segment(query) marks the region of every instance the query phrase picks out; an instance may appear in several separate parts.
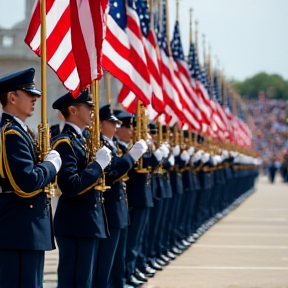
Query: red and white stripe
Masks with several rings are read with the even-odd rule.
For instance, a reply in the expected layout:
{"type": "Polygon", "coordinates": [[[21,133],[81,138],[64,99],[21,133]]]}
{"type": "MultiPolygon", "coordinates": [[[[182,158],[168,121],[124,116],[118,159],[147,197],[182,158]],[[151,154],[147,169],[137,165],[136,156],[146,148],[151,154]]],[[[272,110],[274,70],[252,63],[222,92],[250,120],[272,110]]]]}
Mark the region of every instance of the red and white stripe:
{"type": "Polygon", "coordinates": [[[195,131],[200,131],[201,127],[201,123],[198,122],[198,120],[193,112],[191,105],[193,105],[193,103],[186,92],[186,91],[183,84],[181,80],[181,75],[177,64],[173,60],[174,68],[174,80],[178,95],[182,105],[182,111],[185,117],[185,123],[189,126],[189,130],[191,129],[195,131]]]}
{"type": "MultiPolygon", "coordinates": [[[[162,89],[162,80],[160,70],[161,61],[159,52],[158,51],[155,37],[152,31],[150,31],[147,38],[143,36],[142,40],[143,40],[146,59],[149,72],[150,76],[150,81],[152,90],[151,107],[154,111],[152,114],[155,112],[159,114],[163,113],[164,109],[164,105],[162,89]]],[[[137,106],[137,99],[136,95],[127,88],[124,88],[120,91],[118,100],[127,111],[131,113],[135,113],[137,106]]],[[[153,116],[153,118],[157,118],[157,116],[153,116]]]]}
{"type": "Polygon", "coordinates": [[[106,36],[103,43],[103,54],[102,63],[104,68],[117,78],[125,85],[119,96],[119,103],[121,99],[130,98],[129,94],[133,96],[133,92],[140,101],[146,106],[151,102],[152,92],[150,81],[150,75],[148,70],[144,47],[142,40],[142,36],[139,19],[137,13],[133,9],[126,6],[127,18],[127,27],[125,31],[121,29],[110,15],[108,15],[106,36]]]}
{"type": "Polygon", "coordinates": [[[145,53],[148,67],[150,75],[150,79],[152,90],[152,95],[151,104],[154,110],[158,112],[159,114],[163,113],[165,105],[164,102],[162,88],[162,80],[161,73],[160,69],[161,61],[160,53],[158,49],[156,39],[154,34],[151,30],[148,34],[147,38],[143,36],[143,41],[145,48],[145,53]]]}
{"type": "Polygon", "coordinates": [[[160,49],[162,68],[161,66],[162,75],[163,89],[164,101],[166,105],[165,108],[166,124],[172,126],[178,121],[185,121],[185,117],[183,113],[182,108],[181,100],[179,99],[179,95],[176,88],[174,71],[173,67],[175,63],[172,57],[168,57],[163,49],[160,49]]]}
{"type": "Polygon", "coordinates": [[[211,118],[212,114],[212,110],[210,102],[210,98],[207,90],[204,86],[200,81],[196,79],[192,79],[191,81],[192,85],[198,96],[198,102],[199,106],[198,106],[201,113],[202,119],[202,123],[208,125],[209,125],[211,118]]]}
{"type": "MultiPolygon", "coordinates": [[[[55,72],[65,87],[72,93],[74,97],[78,96],[82,88],[86,88],[93,80],[101,77],[100,60],[103,35],[103,20],[104,10],[107,4],[107,0],[102,0],[96,3],[92,0],[64,0],[60,1],[46,0],[46,36],[47,58],[47,63],[55,72]],[[77,67],[82,60],[81,67],[77,67]]],[[[24,42],[39,56],[41,56],[41,30],[40,7],[40,1],[36,0],[27,33],[24,42]]]]}
{"type": "Polygon", "coordinates": [[[181,60],[177,62],[177,64],[179,72],[180,80],[185,91],[186,92],[182,95],[183,97],[183,108],[190,113],[191,117],[193,117],[191,124],[193,125],[193,129],[199,132],[201,131],[202,123],[202,117],[201,113],[199,109],[199,104],[198,97],[193,88],[190,79],[189,71],[187,62],[182,60],[181,60]]]}
{"type": "Polygon", "coordinates": [[[71,33],[73,52],[80,80],[80,87],[87,87],[94,79],[99,79],[104,75],[100,65],[100,61],[102,54],[103,31],[105,30],[104,24],[104,15],[107,5],[107,0],[96,1],[94,0],[70,0],[71,18],[73,16],[71,23],[71,33]]]}

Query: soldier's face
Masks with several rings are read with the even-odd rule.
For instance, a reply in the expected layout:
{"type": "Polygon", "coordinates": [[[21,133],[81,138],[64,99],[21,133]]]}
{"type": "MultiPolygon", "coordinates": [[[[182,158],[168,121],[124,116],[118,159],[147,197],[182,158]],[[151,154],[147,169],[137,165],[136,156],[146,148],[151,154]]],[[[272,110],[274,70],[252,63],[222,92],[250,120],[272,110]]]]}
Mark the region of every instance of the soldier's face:
{"type": "Polygon", "coordinates": [[[28,92],[22,90],[18,90],[9,93],[9,103],[13,105],[14,109],[15,116],[17,117],[24,122],[25,121],[27,117],[29,117],[33,115],[34,107],[37,97],[37,96],[28,92]]]}
{"type": "Polygon", "coordinates": [[[91,121],[91,113],[93,109],[93,107],[85,103],[81,103],[76,106],[77,111],[77,115],[79,122],[79,127],[85,127],[90,125],[91,121]]]}
{"type": "Polygon", "coordinates": [[[132,136],[132,132],[130,128],[126,127],[123,126],[123,127],[118,128],[116,131],[116,135],[119,140],[125,142],[125,143],[129,143],[130,140],[132,136]]]}
{"type": "Polygon", "coordinates": [[[101,128],[101,132],[106,136],[110,138],[115,134],[116,128],[116,122],[107,120],[103,120],[105,121],[101,121],[100,128],[101,128]]]}

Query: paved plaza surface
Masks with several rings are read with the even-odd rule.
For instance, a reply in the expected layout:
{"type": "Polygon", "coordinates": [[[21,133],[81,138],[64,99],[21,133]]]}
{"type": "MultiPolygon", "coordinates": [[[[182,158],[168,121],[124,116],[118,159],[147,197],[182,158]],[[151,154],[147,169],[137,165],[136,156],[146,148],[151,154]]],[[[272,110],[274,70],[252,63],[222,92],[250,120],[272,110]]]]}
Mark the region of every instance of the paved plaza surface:
{"type": "MultiPolygon", "coordinates": [[[[263,177],[257,181],[255,192],[237,208],[211,228],[192,246],[163,270],[155,275],[143,288],[244,288],[288,288],[288,184],[282,183],[279,177],[275,184],[269,184],[267,178],[263,177]]],[[[56,288],[58,251],[46,252],[44,283],[45,288],[56,288]]]]}

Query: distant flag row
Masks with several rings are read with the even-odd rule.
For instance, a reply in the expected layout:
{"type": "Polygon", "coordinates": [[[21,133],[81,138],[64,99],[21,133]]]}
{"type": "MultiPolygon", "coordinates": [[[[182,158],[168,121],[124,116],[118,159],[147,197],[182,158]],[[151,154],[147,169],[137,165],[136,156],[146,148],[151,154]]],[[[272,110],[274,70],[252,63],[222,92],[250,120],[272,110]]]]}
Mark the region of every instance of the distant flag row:
{"type": "MultiPolygon", "coordinates": [[[[227,139],[242,146],[251,146],[251,133],[241,113],[237,116],[232,114],[231,96],[219,82],[216,75],[210,75],[211,69],[205,59],[204,65],[200,67],[195,44],[191,42],[188,57],[184,56],[178,19],[175,24],[171,44],[167,38],[166,3],[161,1],[161,17],[156,17],[157,13],[151,14],[147,0],[46,0],[46,27],[47,63],[55,72],[63,84],[76,98],[82,89],[86,88],[95,80],[101,79],[103,72],[103,68],[121,81],[123,86],[119,94],[119,101],[130,113],[135,113],[138,99],[150,110],[150,119],[156,119],[160,114],[164,115],[165,124],[172,126],[176,123],[181,127],[185,126],[190,130],[223,140],[227,139]],[[224,102],[224,92],[227,96],[224,102]]],[[[36,0],[25,41],[37,55],[41,57],[41,37],[40,0],[36,0]]]]}

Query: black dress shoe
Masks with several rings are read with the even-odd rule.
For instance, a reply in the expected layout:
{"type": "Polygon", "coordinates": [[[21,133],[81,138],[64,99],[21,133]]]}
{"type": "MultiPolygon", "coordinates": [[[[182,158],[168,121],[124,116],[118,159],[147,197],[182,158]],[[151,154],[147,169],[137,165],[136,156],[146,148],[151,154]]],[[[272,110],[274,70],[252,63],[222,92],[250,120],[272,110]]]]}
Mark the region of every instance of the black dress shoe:
{"type": "Polygon", "coordinates": [[[161,266],[165,266],[168,265],[168,262],[158,258],[157,259],[156,257],[155,262],[161,266]]]}
{"type": "Polygon", "coordinates": [[[154,260],[152,261],[148,261],[148,265],[152,268],[157,271],[162,271],[163,270],[161,265],[160,265],[156,262],[154,260]]]}
{"type": "Polygon", "coordinates": [[[182,250],[181,250],[177,247],[172,247],[171,252],[177,255],[181,255],[182,254],[182,250]]]}
{"type": "Polygon", "coordinates": [[[131,277],[126,281],[127,284],[134,287],[138,287],[144,283],[146,282],[144,282],[139,280],[133,275],[129,276],[131,277]]]}
{"type": "Polygon", "coordinates": [[[135,268],[137,269],[141,272],[147,277],[153,277],[155,275],[156,271],[156,270],[151,267],[147,264],[144,265],[144,266],[140,268],[135,268]]]}
{"type": "Polygon", "coordinates": [[[165,262],[167,262],[167,265],[170,260],[170,258],[164,255],[160,255],[158,258],[165,262]]]}
{"type": "Polygon", "coordinates": [[[148,281],[143,273],[137,269],[136,270],[133,274],[136,279],[140,281],[146,282],[148,281]]]}
{"type": "Polygon", "coordinates": [[[168,251],[166,254],[166,256],[172,260],[173,260],[177,257],[175,255],[172,251],[168,251]]]}

